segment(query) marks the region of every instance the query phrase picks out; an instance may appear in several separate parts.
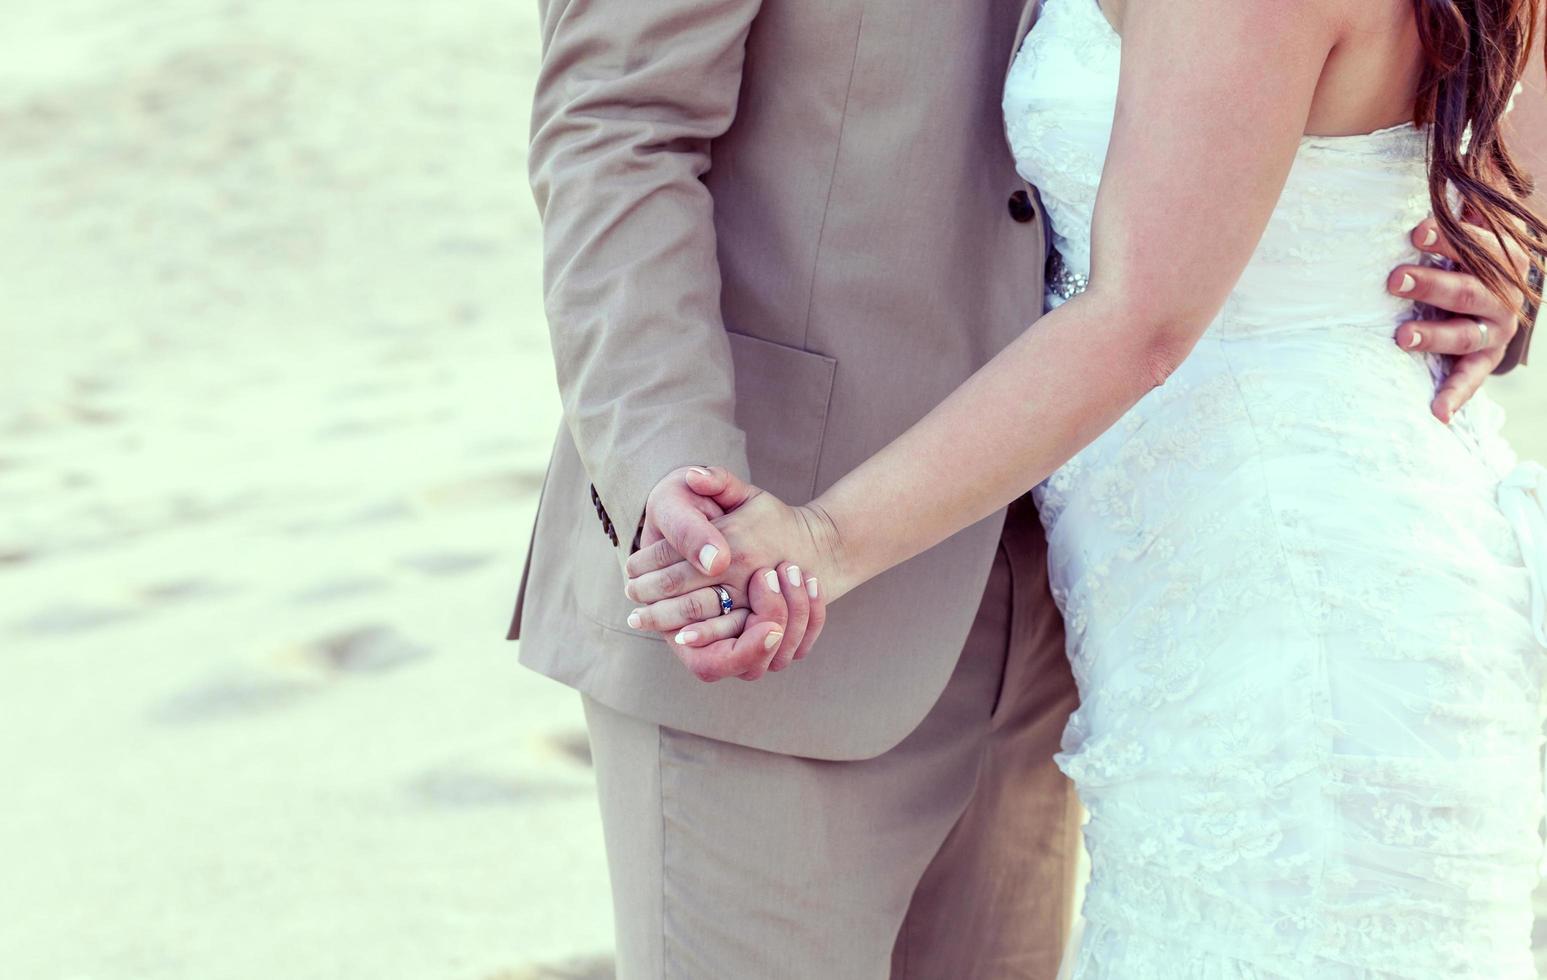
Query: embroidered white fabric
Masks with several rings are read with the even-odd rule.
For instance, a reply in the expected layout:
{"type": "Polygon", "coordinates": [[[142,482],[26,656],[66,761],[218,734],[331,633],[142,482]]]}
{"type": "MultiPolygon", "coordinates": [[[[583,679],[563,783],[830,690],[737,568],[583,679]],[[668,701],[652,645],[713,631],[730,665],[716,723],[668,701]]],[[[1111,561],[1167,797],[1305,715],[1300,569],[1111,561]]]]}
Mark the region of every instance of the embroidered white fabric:
{"type": "MultiPolygon", "coordinates": [[[[1090,815],[1085,835],[1093,866],[1074,977],[1089,980],[1240,980],[1244,978],[1534,978],[1530,941],[1542,811],[1543,577],[1547,575],[1547,476],[1516,460],[1498,433],[1501,412],[1483,394],[1448,428],[1428,413],[1441,361],[1399,350],[1392,333],[1414,311],[1383,288],[1391,268],[1420,259],[1407,234],[1429,211],[1422,131],[1406,125],[1355,138],[1306,138],[1258,251],[1215,323],[1175,375],[1039,488],[1055,596],[1063,610],[1082,704],[1068,726],[1059,763],[1076,783],[1090,815]]],[[[1008,79],[1004,104],[1009,140],[1023,175],[1039,188],[1068,268],[1089,275],[1092,211],[1113,119],[1120,42],[1093,0],[1049,0],[1008,79]]]]}

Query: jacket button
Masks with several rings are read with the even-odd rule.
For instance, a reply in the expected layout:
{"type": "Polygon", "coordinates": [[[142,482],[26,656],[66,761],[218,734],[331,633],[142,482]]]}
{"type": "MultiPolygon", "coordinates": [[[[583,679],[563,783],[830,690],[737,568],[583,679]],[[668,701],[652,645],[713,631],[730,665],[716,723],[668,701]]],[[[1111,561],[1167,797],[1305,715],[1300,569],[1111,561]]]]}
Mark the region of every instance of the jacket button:
{"type": "Polygon", "coordinates": [[[1011,195],[1008,202],[1008,211],[1013,220],[1020,223],[1028,223],[1036,218],[1036,209],[1026,191],[1020,190],[1011,195]]]}

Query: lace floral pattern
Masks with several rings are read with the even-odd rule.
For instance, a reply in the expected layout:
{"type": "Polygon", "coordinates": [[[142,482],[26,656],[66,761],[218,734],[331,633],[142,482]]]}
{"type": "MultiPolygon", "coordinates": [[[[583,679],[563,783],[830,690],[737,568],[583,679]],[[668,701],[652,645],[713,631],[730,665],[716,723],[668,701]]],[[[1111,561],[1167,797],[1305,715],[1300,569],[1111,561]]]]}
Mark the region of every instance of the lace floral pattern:
{"type": "MultiPolygon", "coordinates": [[[[1063,611],[1082,704],[1067,727],[1059,763],[1076,782],[1090,815],[1086,833],[1093,867],[1075,976],[1087,980],[1207,980],[1211,978],[1534,978],[1529,945],[1542,809],[1540,759],[1545,658],[1531,631],[1531,573],[1496,495],[1514,460],[1485,395],[1448,428],[1427,413],[1441,362],[1397,349],[1391,333],[1413,311],[1383,290],[1390,268],[1418,258],[1406,234],[1429,210],[1422,132],[1398,126],[1362,137],[1305,140],[1262,243],[1223,312],[1178,372],[1036,490],[1049,537],[1053,595],[1063,611]]],[[[1004,101],[1008,137],[1023,175],[1039,187],[1065,261],[1074,273],[1089,274],[1089,227],[1115,106],[1119,40],[1092,0],[1050,0],[1009,76],[1004,101]]]]}

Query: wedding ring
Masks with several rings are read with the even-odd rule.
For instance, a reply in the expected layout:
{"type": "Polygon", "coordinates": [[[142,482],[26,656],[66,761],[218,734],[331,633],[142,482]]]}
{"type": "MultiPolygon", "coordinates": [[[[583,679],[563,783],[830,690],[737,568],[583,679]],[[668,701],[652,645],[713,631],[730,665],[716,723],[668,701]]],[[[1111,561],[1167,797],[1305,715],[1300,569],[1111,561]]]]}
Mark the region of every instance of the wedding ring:
{"type": "Polygon", "coordinates": [[[1474,320],[1479,332],[1479,339],[1478,350],[1486,350],[1489,344],[1489,328],[1487,324],[1480,320],[1474,320]]]}
{"type": "Polygon", "coordinates": [[[718,596],[722,614],[727,615],[731,613],[733,609],[733,601],[728,589],[721,585],[712,585],[711,587],[718,596]]]}

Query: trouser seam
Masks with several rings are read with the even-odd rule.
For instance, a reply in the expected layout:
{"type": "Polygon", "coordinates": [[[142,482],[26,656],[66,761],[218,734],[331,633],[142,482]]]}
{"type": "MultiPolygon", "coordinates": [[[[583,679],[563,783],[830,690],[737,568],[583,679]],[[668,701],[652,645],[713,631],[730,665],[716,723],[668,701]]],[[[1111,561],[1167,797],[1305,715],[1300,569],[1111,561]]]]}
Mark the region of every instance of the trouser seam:
{"type": "MultiPolygon", "coordinates": [[[[892,974],[891,980],[912,980],[913,976],[910,966],[911,946],[905,940],[911,924],[913,912],[913,900],[917,898],[918,888],[928,876],[934,862],[966,818],[983,784],[986,769],[992,764],[990,757],[993,747],[994,729],[990,726],[984,730],[978,740],[974,779],[971,787],[964,797],[962,806],[935,846],[934,852],[918,878],[913,882],[913,892],[904,911],[900,934],[904,942],[901,968],[892,974]]],[[[933,976],[921,980],[937,980],[933,976]]]]}
{"type": "Polygon", "coordinates": [[[1000,680],[989,715],[989,735],[997,730],[1000,722],[999,714],[1007,692],[1007,683],[1011,676],[1011,662],[1016,646],[1016,633],[1020,618],[1018,614],[1016,564],[1010,548],[1001,540],[998,549],[1004,554],[1008,585],[1008,606],[1005,633],[1005,654],[1000,680]]]}
{"type": "Polygon", "coordinates": [[[669,939],[666,920],[668,907],[666,873],[667,819],[665,796],[664,744],[665,738],[665,727],[657,723],[657,756],[656,765],[657,773],[658,809],[660,816],[660,839],[659,856],[660,866],[659,883],[660,948],[659,977],[666,978],[667,950],[669,939]]]}

